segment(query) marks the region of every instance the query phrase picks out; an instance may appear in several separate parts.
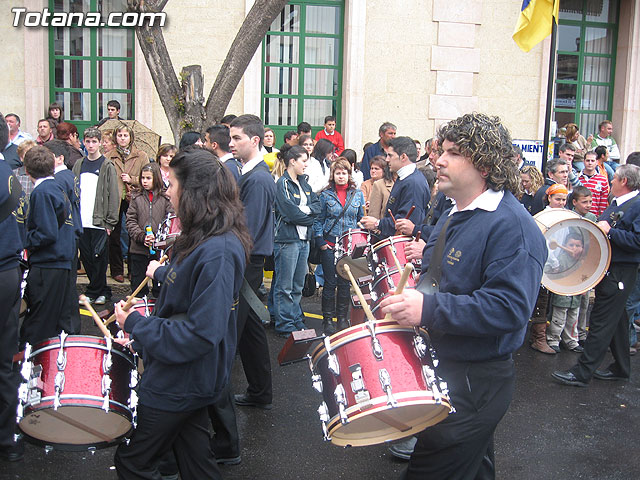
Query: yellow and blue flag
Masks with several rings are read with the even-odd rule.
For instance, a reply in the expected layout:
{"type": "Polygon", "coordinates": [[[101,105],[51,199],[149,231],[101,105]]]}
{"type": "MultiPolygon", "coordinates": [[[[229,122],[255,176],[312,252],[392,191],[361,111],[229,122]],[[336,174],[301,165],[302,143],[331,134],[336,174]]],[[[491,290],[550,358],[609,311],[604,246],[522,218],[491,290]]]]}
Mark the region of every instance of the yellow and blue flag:
{"type": "Polygon", "coordinates": [[[515,30],[512,37],[521,50],[527,52],[552,33],[552,21],[557,23],[560,0],[523,0],[522,7],[515,30]]]}

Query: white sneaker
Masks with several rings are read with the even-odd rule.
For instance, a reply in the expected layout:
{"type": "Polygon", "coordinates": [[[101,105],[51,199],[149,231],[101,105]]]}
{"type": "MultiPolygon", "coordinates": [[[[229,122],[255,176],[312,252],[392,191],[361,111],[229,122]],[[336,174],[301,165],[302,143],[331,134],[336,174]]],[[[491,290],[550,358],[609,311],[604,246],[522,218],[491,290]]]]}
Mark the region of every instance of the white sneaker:
{"type": "Polygon", "coordinates": [[[97,297],[93,303],[97,305],[104,305],[106,302],[106,298],[104,295],[100,295],[102,296],[97,297]]]}

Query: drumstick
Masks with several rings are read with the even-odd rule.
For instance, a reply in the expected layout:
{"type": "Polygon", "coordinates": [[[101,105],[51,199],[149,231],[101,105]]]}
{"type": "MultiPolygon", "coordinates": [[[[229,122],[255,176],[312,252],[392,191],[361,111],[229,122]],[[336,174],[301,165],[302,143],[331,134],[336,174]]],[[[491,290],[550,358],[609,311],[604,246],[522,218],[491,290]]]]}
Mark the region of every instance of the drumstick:
{"type": "Polygon", "coordinates": [[[388,209],[387,211],[390,216],[391,217],[394,224],[395,226],[396,220],[391,210],[392,209],[388,209]]]}
{"type": "MultiPolygon", "coordinates": [[[[142,290],[144,286],[146,286],[151,279],[149,278],[145,278],[133,292],[130,296],[127,296],[127,300],[123,306],[123,310],[127,310],[134,304],[136,295],[142,290]]],[[[104,323],[105,326],[115,321],[116,316],[114,312],[104,323]]],[[[168,258],[167,253],[160,258],[159,263],[161,264],[165,262],[168,258]]]]}
{"type": "Polygon", "coordinates": [[[413,205],[408,212],[405,218],[405,219],[409,219],[411,215],[415,209],[415,205],[413,205]]]}
{"type": "Polygon", "coordinates": [[[113,338],[111,334],[93,308],[89,300],[85,295],[80,295],[79,299],[84,305],[89,312],[90,312],[93,319],[96,324],[105,337],[109,337],[113,338]]]}
{"type": "Polygon", "coordinates": [[[420,241],[421,233],[421,231],[418,231],[415,237],[415,241],[418,242],[420,241]]]}
{"type": "MultiPolygon", "coordinates": [[[[408,280],[408,278],[413,269],[413,265],[409,262],[404,268],[400,280],[396,289],[395,290],[394,295],[401,294],[408,280]]],[[[391,313],[386,313],[384,320],[391,320],[391,313]]]]}
{"type": "Polygon", "coordinates": [[[376,320],[372,313],[370,308],[363,295],[352,273],[348,264],[345,264],[343,268],[347,274],[361,303],[361,305],[368,320],[372,322],[376,320]]]}
{"type": "Polygon", "coordinates": [[[551,250],[555,250],[556,248],[560,248],[568,252],[573,254],[573,251],[567,247],[564,246],[559,244],[557,241],[553,240],[549,242],[549,247],[551,250]]]}

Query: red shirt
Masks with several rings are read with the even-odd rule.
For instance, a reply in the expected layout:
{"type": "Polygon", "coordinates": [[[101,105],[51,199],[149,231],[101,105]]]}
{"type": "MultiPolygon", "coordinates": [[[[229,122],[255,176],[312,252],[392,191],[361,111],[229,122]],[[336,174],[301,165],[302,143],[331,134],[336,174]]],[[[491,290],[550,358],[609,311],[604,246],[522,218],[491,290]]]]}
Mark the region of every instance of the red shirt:
{"type": "Polygon", "coordinates": [[[609,184],[606,176],[597,173],[589,177],[584,172],[580,174],[579,179],[583,186],[592,192],[592,205],[590,211],[598,217],[605,211],[608,206],[609,184]]]}
{"type": "Polygon", "coordinates": [[[340,133],[335,129],[332,135],[327,135],[324,129],[322,129],[316,134],[315,139],[316,143],[320,139],[326,139],[330,141],[336,148],[336,154],[340,155],[345,148],[344,145],[344,141],[340,133]]]}

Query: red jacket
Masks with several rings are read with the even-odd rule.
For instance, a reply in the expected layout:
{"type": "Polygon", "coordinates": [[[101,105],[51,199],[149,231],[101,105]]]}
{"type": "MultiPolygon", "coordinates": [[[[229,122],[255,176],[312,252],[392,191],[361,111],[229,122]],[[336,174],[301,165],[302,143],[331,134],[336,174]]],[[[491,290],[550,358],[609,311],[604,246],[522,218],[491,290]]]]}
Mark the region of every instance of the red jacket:
{"type": "Polygon", "coordinates": [[[343,139],[340,133],[335,129],[332,135],[327,135],[324,129],[322,129],[316,134],[315,139],[316,143],[320,139],[325,139],[330,141],[336,148],[336,154],[340,155],[345,148],[343,139]]]}

